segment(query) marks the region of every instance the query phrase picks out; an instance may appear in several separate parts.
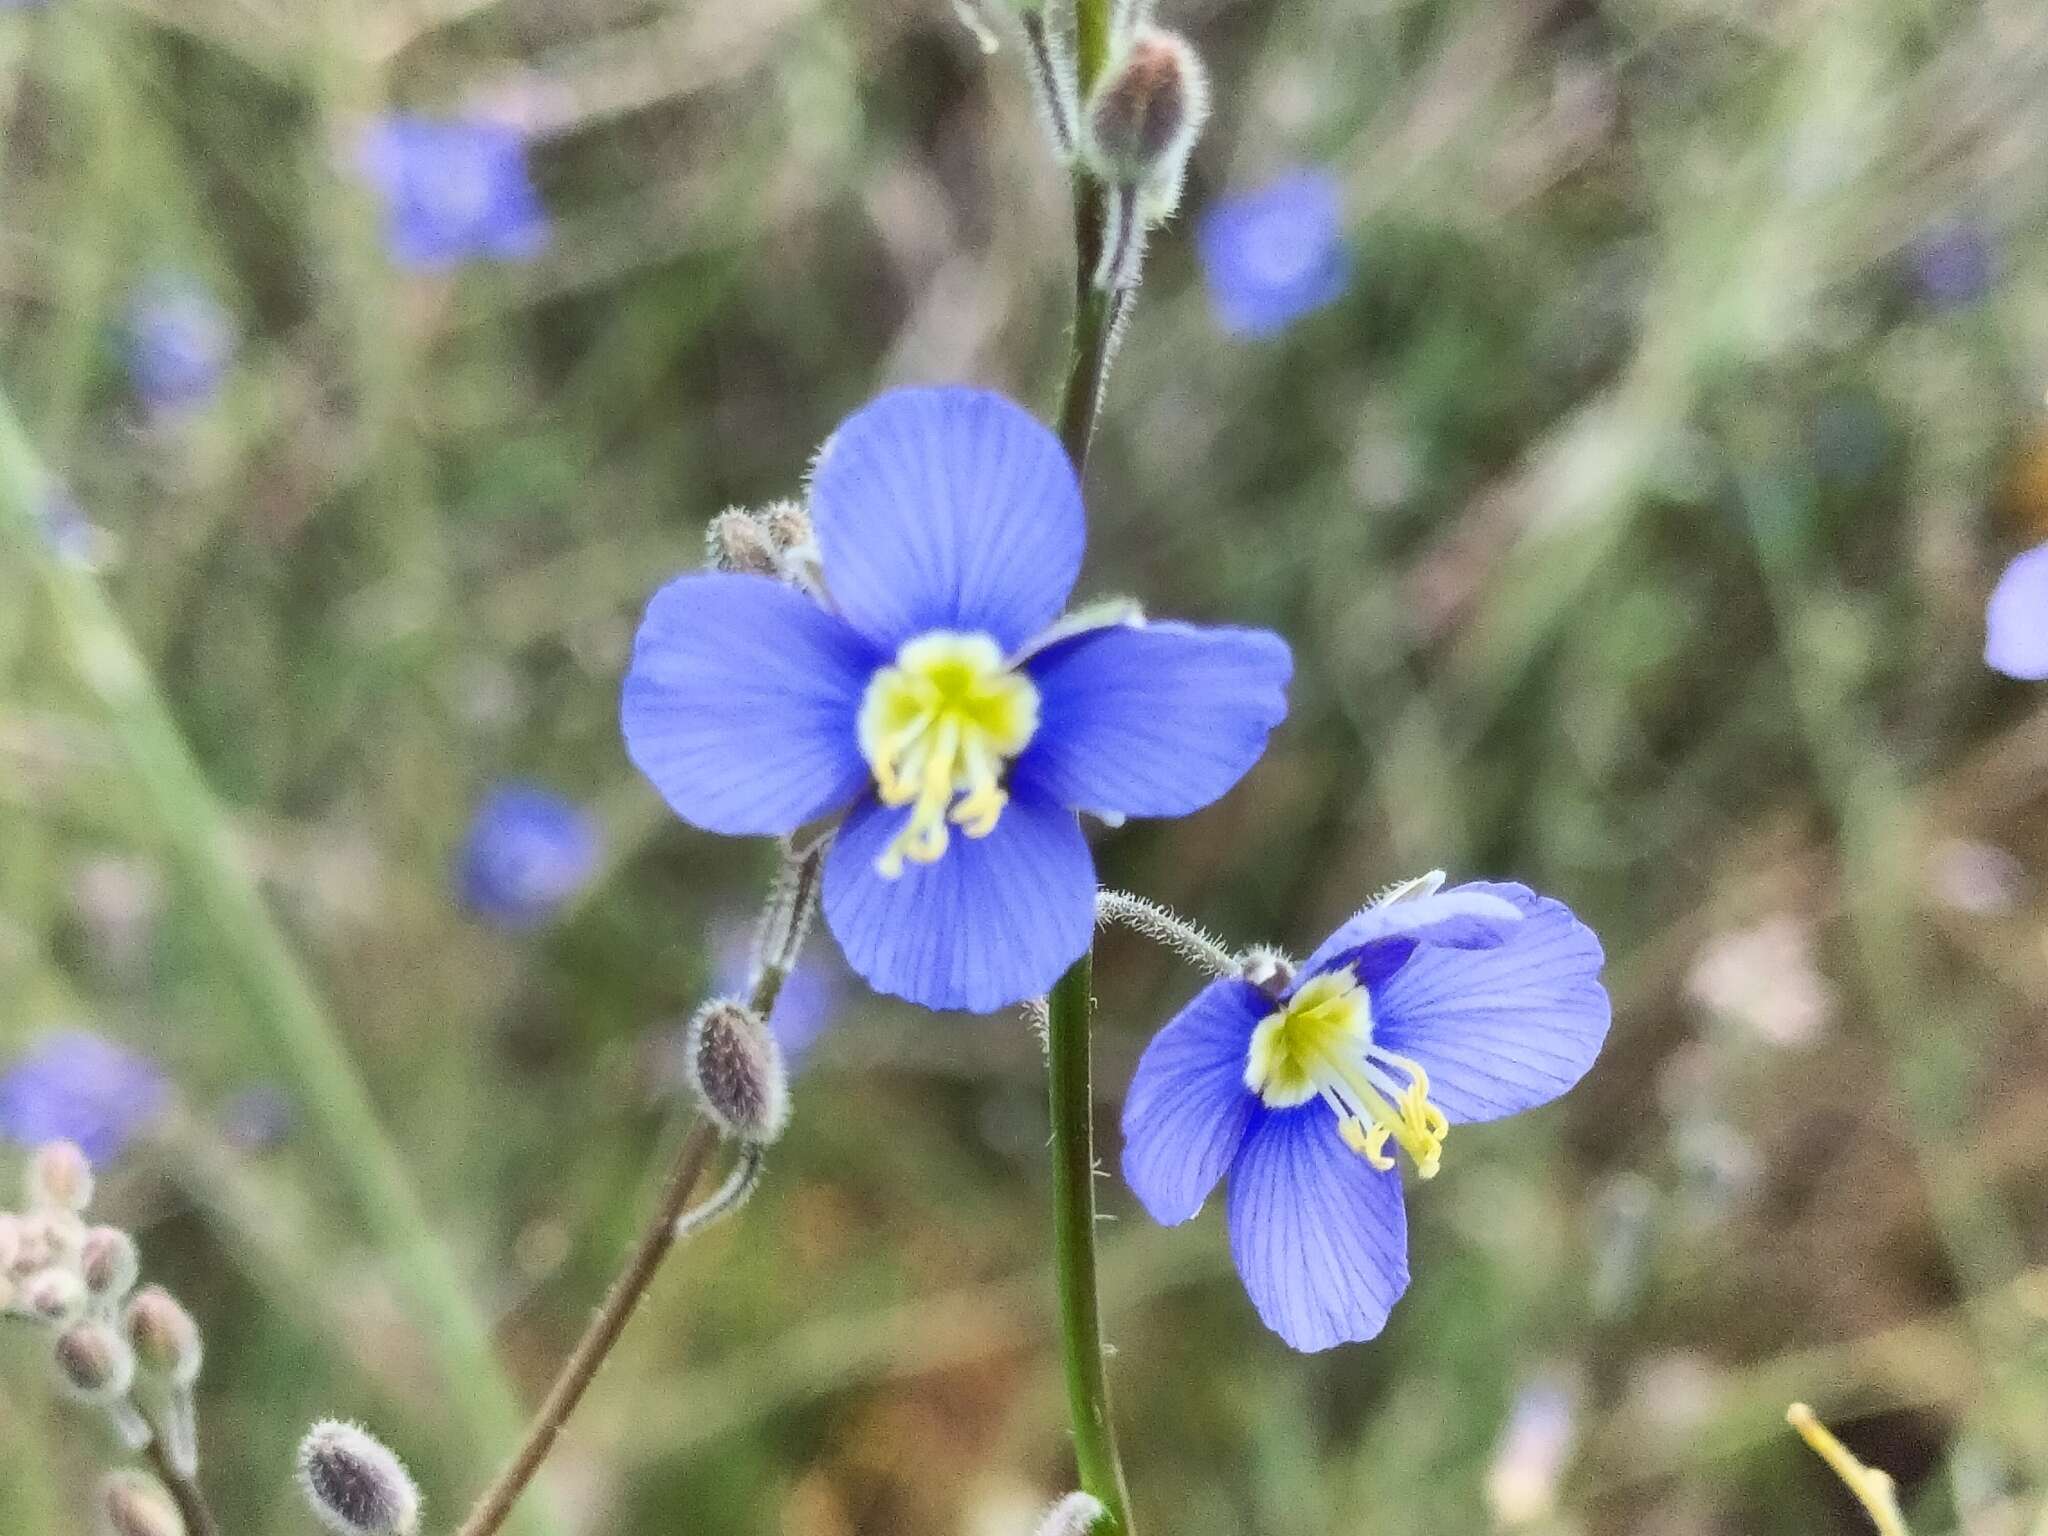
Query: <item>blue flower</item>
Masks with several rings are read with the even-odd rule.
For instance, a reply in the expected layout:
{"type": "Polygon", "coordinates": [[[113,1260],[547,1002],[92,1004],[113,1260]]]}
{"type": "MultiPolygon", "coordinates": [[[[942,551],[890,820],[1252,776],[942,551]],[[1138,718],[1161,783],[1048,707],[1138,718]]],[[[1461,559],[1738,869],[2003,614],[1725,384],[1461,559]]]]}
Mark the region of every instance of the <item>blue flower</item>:
{"type": "Polygon", "coordinates": [[[1079,570],[1085,529],[1078,480],[1057,438],[1023,410],[994,394],[956,388],[893,391],[854,414],[825,445],[813,472],[811,512],[827,595],[818,598],[763,576],[701,572],[673,580],[650,602],[623,692],[622,723],[629,754],[685,821],[723,835],[783,835],[827,814],[844,813],[822,880],[825,918],[853,969],[877,989],[931,1007],[986,1012],[1044,992],[1090,942],[1096,877],[1076,816],[1183,816],[1217,799],[1253,765],[1283,711],[1292,662],[1284,642],[1266,632],[1130,622],[1053,628],[1079,570]]]}
{"type": "Polygon", "coordinates": [[[1231,332],[1252,336],[1271,335],[1298,318],[1336,301],[1349,283],[1350,262],[1343,236],[1340,182],[1326,170],[1294,170],[1256,191],[1220,202],[1202,216],[1196,233],[1197,251],[1220,323],[1231,332]]]}
{"type": "Polygon", "coordinates": [[[525,139],[518,129],[490,122],[396,114],[372,125],[362,148],[361,167],[385,204],[387,241],[396,263],[421,270],[448,270],[470,259],[528,260],[538,255],[547,241],[547,218],[529,173],[525,139]]]}
{"type": "Polygon", "coordinates": [[[89,1032],[72,1030],[48,1036],[0,1077],[0,1134],[27,1147],[62,1138],[75,1142],[95,1165],[112,1162],[140,1130],[166,1106],[169,1088],[159,1068],[151,1060],[89,1032]]]}
{"type": "Polygon", "coordinates": [[[1153,1039],[1139,1063],[1123,1114],[1125,1177],[1152,1217],[1167,1225],[1192,1219],[1220,1178],[1228,1177],[1228,1221],[1234,1262],[1260,1315],[1291,1347],[1308,1352],[1376,1336],[1408,1283],[1406,1216],[1392,1146],[1406,1153],[1423,1179],[1436,1173],[1451,1126],[1502,1117],[1558,1097],[1588,1070],[1606,1035],[1610,1014],[1598,940],[1564,905],[1513,884],[1468,884],[1437,894],[1435,875],[1366,908],[1337,930],[1296,971],[1275,961],[1257,978],[1213,981],[1153,1039]]]}
{"type": "Polygon", "coordinates": [[[1909,248],[1914,276],[1924,301],[1939,311],[1971,305],[1985,297],[1996,279],[1993,246],[1981,227],[1973,222],[1955,221],[1929,228],[1909,248]]]}
{"type": "Polygon", "coordinates": [[[126,326],[128,371],[137,395],[150,410],[160,413],[184,412],[206,404],[218,391],[234,352],[236,339],[229,317],[207,292],[189,281],[159,276],[143,286],[131,303],[126,326]]]}
{"type": "Polygon", "coordinates": [[[2017,557],[2008,567],[1992,593],[1987,609],[1986,663],[1992,668],[2014,678],[2032,681],[2048,680],[2048,543],[2017,557]]]}
{"type": "Polygon", "coordinates": [[[478,805],[461,853],[458,872],[461,898],[476,914],[511,930],[531,929],[545,921],[588,883],[602,857],[601,831],[594,817],[583,808],[537,785],[510,783],[494,787],[478,805]]]}

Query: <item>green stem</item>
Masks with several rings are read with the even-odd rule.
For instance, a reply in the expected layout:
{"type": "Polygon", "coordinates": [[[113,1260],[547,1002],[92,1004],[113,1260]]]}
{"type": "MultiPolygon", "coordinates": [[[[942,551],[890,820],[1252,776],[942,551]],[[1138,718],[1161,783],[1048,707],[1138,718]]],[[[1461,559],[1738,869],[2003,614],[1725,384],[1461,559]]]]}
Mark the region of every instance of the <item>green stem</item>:
{"type": "Polygon", "coordinates": [[[104,711],[105,722],[182,881],[214,933],[219,952],[238,980],[264,1039],[264,1055],[278,1060],[296,1083],[324,1162],[359,1210],[379,1248],[393,1256],[419,1315],[422,1337],[449,1389],[448,1401],[474,1451],[490,1452],[518,1431],[519,1404],[495,1357],[488,1328],[457,1275],[399,1153],[380,1124],[366,1088],[254,882],[230,825],[141,657],[89,572],[54,549],[43,521],[58,486],[40,463],[8,399],[0,394],[0,538],[35,579],[55,618],[62,647],[104,711]]]}
{"type": "MultiPolygon", "coordinates": [[[[1047,1048],[1054,1208],[1054,1240],[1063,1360],[1080,1485],[1107,1510],[1093,1536],[1129,1536],[1134,1531],[1109,1397],[1098,1293],[1091,1045],[1092,1001],[1092,949],[1082,954],[1048,996],[1047,1048]]],[[[1104,190],[1079,159],[1074,169],[1075,313],[1058,411],[1058,432],[1079,476],[1085,474],[1118,315],[1115,300],[1094,286],[1105,230],[1104,190]]],[[[1108,0],[1075,0],[1077,90],[1083,106],[1109,55],[1111,6],[1108,0]]]]}

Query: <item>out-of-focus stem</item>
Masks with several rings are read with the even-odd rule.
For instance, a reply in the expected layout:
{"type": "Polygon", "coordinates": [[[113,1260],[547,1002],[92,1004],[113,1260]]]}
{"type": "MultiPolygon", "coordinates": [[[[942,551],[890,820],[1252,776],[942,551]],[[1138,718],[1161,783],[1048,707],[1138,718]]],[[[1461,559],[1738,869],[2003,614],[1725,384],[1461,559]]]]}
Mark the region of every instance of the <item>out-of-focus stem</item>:
{"type": "Polygon", "coordinates": [[[146,1453],[153,1470],[171,1496],[183,1519],[187,1536],[220,1536],[220,1528],[196,1480],[177,1469],[167,1455],[160,1439],[152,1439],[146,1453]]]}

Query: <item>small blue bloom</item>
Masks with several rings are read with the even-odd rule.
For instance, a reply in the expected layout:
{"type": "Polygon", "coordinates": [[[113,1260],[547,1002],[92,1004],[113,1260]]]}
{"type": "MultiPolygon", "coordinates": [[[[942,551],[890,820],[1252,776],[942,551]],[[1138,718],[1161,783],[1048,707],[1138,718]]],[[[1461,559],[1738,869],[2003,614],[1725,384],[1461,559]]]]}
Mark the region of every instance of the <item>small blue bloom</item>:
{"type": "Polygon", "coordinates": [[[856,413],[828,441],[815,467],[810,510],[827,593],[822,599],[763,576],[706,572],[676,578],[650,602],[623,692],[622,725],[629,754],[685,821],[724,835],[785,835],[822,816],[844,813],[822,880],[825,918],[853,969],[877,989],[930,1007],[987,1012],[1044,992],[1087,946],[1094,925],[1095,869],[1076,816],[1183,816],[1217,799],[1253,765],[1283,711],[1292,658],[1279,638],[1259,631],[1131,622],[1053,629],[1079,571],[1084,535],[1080,486],[1059,440],[1021,408],[992,393],[953,388],[892,391],[856,413]]]}
{"type": "Polygon", "coordinates": [[[2048,680],[2048,543],[2017,557],[2008,567],[1992,593],[1987,610],[1986,662],[1992,668],[2011,677],[2031,681],[2048,680]]]}
{"type": "MultiPolygon", "coordinates": [[[[783,983],[768,1020],[788,1070],[795,1072],[806,1054],[845,1005],[846,979],[839,962],[815,945],[807,945],[783,983]]],[[[714,989],[722,994],[744,998],[752,983],[753,935],[749,924],[722,924],[716,949],[714,989]]]]}
{"type": "Polygon", "coordinates": [[[1350,262],[1342,227],[1341,186],[1334,174],[1317,168],[1291,172],[1257,190],[1217,203],[1202,216],[1197,231],[1197,249],[1217,317],[1226,330],[1248,336],[1267,336],[1339,298],[1349,284],[1350,262]]]}
{"type": "Polygon", "coordinates": [[[1435,1175],[1452,1125],[1494,1119],[1550,1101],[1587,1072],[1607,1034],[1610,1012],[1599,941],[1564,905],[1515,884],[1475,883],[1438,893],[1439,874],[1362,909],[1297,968],[1211,983],[1153,1039],[1141,1059],[1124,1108],[1123,1174],[1151,1216],[1169,1226],[1192,1219],[1218,1181],[1228,1176],[1228,1224],[1235,1265],[1263,1321],[1295,1349],[1313,1351],[1377,1336],[1409,1280],[1405,1208],[1390,1146],[1406,1153],[1423,1179],[1435,1175]]]}
{"type": "Polygon", "coordinates": [[[205,290],[186,280],[160,276],[145,284],[131,302],[126,327],[129,376],[138,396],[149,410],[166,415],[189,411],[208,403],[217,394],[235,349],[236,337],[229,316],[205,290]]]}
{"type": "Polygon", "coordinates": [[[461,853],[458,870],[461,899],[474,913],[515,932],[539,926],[587,884],[601,860],[602,840],[599,825],[590,812],[542,787],[510,782],[493,788],[478,805],[461,853]]]}
{"type": "Polygon", "coordinates": [[[388,245],[394,260],[405,267],[442,272],[471,259],[530,260],[546,246],[547,217],[529,173],[525,138],[519,129],[485,121],[395,115],[378,121],[367,133],[361,156],[362,170],[385,204],[388,245]]]}
{"type": "Polygon", "coordinates": [[[162,1073],[153,1061],[90,1032],[71,1030],[47,1036],[0,1077],[0,1134],[26,1147],[64,1138],[76,1143],[94,1164],[109,1164],[167,1104],[170,1090],[162,1073]]]}
{"type": "Polygon", "coordinates": [[[1914,241],[1909,253],[1915,279],[1924,301],[1937,310],[1958,308],[1978,302],[1988,294],[1996,277],[1992,244],[1980,225],[1967,221],[1954,221],[1930,228],[1914,241]]]}

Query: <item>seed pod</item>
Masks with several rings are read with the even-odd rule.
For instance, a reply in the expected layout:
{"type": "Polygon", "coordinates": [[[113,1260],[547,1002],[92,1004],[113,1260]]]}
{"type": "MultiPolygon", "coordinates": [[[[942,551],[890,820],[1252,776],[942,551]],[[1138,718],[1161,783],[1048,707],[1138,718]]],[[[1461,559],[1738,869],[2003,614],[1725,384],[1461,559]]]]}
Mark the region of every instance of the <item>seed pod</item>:
{"type": "Polygon", "coordinates": [[[312,1428],[300,1445],[297,1470],[302,1491],[316,1516],[337,1536],[411,1536],[417,1531],[420,1501],[416,1485],[396,1455],[361,1428],[337,1421],[323,1421],[312,1428]]]}
{"type": "Polygon", "coordinates": [[[203,1359],[203,1342],[197,1324],[181,1304],[161,1286],[151,1285],[136,1293],[123,1314],[124,1331],[143,1372],[180,1388],[189,1388],[198,1377],[203,1359]]]}
{"type": "Polygon", "coordinates": [[[166,1493],[152,1481],[134,1473],[117,1473],[106,1480],[101,1491],[101,1511],[107,1536],[186,1536],[186,1527],[181,1515],[166,1493]]]}
{"type": "Polygon", "coordinates": [[[25,1185],[30,1209],[82,1212],[91,1202],[95,1184],[91,1166],[83,1151],[74,1142],[60,1140],[47,1143],[36,1149],[28,1165],[25,1185]]]}
{"type": "Polygon", "coordinates": [[[84,1284],[74,1271],[64,1268],[48,1268],[31,1275],[21,1284],[19,1298],[21,1307],[32,1316],[54,1327],[67,1326],[83,1314],[87,1300],[84,1284]]]}
{"type": "Polygon", "coordinates": [[[778,1045],[762,1020],[747,1007],[729,998],[710,1001],[691,1022],[687,1035],[686,1068],[703,1110],[732,1139],[756,1145],[769,1145],[781,1134],[789,1114],[787,1080],[778,1045]]]}
{"type": "Polygon", "coordinates": [[[707,529],[707,557],[716,570],[775,577],[779,569],[778,552],[768,532],[750,513],[740,509],[731,509],[713,518],[707,529]]]}
{"type": "Polygon", "coordinates": [[[124,1398],[135,1380],[135,1355],[126,1341],[103,1323],[86,1321],[73,1324],[57,1338],[53,1355],[63,1382],[82,1402],[105,1403],[124,1398]]]}
{"type": "Polygon", "coordinates": [[[122,1229],[101,1225],[87,1231],[80,1250],[79,1269],[89,1295],[98,1301],[118,1302],[133,1289],[139,1274],[139,1257],[134,1239],[122,1229]]]}

